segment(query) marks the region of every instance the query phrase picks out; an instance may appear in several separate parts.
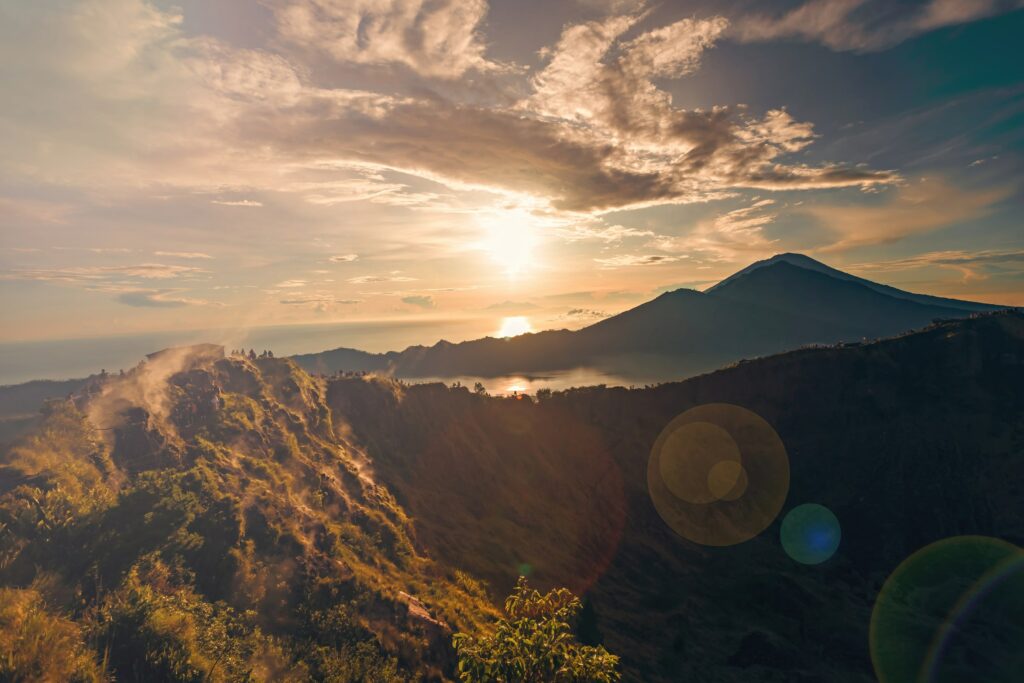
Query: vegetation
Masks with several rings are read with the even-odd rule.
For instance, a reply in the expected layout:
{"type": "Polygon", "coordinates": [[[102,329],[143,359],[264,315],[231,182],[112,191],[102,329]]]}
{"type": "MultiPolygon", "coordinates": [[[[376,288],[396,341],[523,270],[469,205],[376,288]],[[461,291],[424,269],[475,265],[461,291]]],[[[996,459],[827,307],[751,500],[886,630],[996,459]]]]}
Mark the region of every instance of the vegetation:
{"type": "Polygon", "coordinates": [[[50,403],[34,429],[0,452],[0,681],[205,681],[294,680],[391,682],[453,676],[452,630],[485,628],[498,613],[477,581],[433,560],[416,548],[410,518],[335,431],[323,386],[289,361],[268,356],[220,357],[206,349],[195,357],[161,354],[122,376],[107,376],[70,400],[50,403]]]}
{"type": "Polygon", "coordinates": [[[1024,433],[1024,315],[1009,313],[940,324],[915,334],[855,347],[801,350],[758,360],[685,381],[642,390],[591,387],[555,392],[536,402],[481,399],[436,385],[411,385],[395,397],[384,381],[331,381],[333,419],[350,427],[353,441],[364,444],[376,471],[416,522],[417,541],[435,557],[509,593],[522,573],[536,586],[566,586],[588,602],[575,625],[580,641],[619,654],[623,679],[649,681],[705,680],[727,683],[794,680],[864,683],[875,679],[865,654],[865,634],[875,594],[893,568],[918,547],[953,534],[978,534],[1010,539],[1024,539],[1021,479],[1024,433]],[[834,558],[811,572],[796,566],[779,547],[778,527],[733,548],[709,551],[675,537],[650,504],[644,465],[652,444],[663,426],[687,408],[706,402],[731,402],[759,413],[775,427],[786,445],[791,467],[790,506],[813,500],[831,508],[842,524],[842,545],[834,558]]]}
{"type": "Polygon", "coordinates": [[[82,683],[101,681],[105,679],[96,660],[95,652],[86,646],[82,631],[78,624],[48,610],[40,594],[36,590],[0,588],[0,681],[64,681],[82,683]]]}
{"type": "Polygon", "coordinates": [[[581,609],[581,601],[565,588],[555,589],[543,595],[529,587],[526,577],[520,577],[513,592],[504,603],[507,617],[500,620],[492,634],[479,637],[458,633],[452,638],[459,657],[459,678],[467,683],[560,682],[592,681],[598,683],[607,683],[620,680],[617,657],[609,653],[601,646],[588,646],[578,643],[573,634],[573,624],[581,609]]]}

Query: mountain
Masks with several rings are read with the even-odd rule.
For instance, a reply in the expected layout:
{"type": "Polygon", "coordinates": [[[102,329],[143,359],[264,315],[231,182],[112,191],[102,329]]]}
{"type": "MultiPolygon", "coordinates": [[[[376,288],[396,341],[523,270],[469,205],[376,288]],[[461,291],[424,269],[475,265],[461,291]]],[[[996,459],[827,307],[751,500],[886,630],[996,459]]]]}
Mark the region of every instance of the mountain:
{"type": "Polygon", "coordinates": [[[491,376],[590,367],[616,374],[656,376],[663,380],[692,376],[746,358],[761,356],[812,344],[828,344],[886,337],[922,327],[936,319],[961,318],[980,312],[999,310],[999,306],[914,294],[849,275],[801,254],[782,254],[747,267],[704,292],[685,289],[668,292],[640,306],[576,331],[548,331],[503,339],[486,338],[454,344],[443,341],[431,347],[415,346],[400,352],[370,354],[345,348],[294,357],[295,361],[311,372],[329,374],[339,371],[370,371],[390,373],[397,377],[491,376]]]}
{"type": "Polygon", "coordinates": [[[56,381],[50,380],[36,380],[16,385],[0,386],[0,444],[8,442],[36,422],[39,416],[39,408],[46,400],[63,398],[85,386],[91,378],[56,381]]]}
{"type": "Polygon", "coordinates": [[[762,267],[785,263],[824,274],[833,278],[857,283],[885,295],[926,305],[980,312],[989,312],[1002,309],[1006,307],[981,303],[912,293],[852,275],[826,265],[805,255],[796,253],[783,253],[752,264],[707,290],[712,292],[762,267]]]}
{"type": "MultiPolygon", "coordinates": [[[[226,357],[218,347],[191,347],[154,354],[126,375],[99,378],[63,401],[48,402],[38,424],[0,453],[0,648],[17,623],[37,634],[16,651],[74,665],[79,680],[333,680],[442,680],[454,677],[451,633],[485,631],[519,573],[539,587],[568,586],[587,600],[578,634],[621,656],[625,681],[780,681],[858,683],[874,680],[867,645],[871,610],[884,580],[911,552],[935,540],[974,533],[1024,544],[1024,509],[1019,505],[1024,433],[1024,314],[1005,312],[937,323],[920,332],[874,343],[798,350],[742,363],[688,380],[645,389],[592,387],[525,398],[491,397],[437,383],[407,386],[383,377],[311,377],[289,359],[226,357]],[[756,538],[728,548],[701,547],[676,535],[657,514],[647,488],[648,455],[663,428],[683,411],[708,403],[729,403],[755,412],[777,431],[788,457],[791,484],[781,515],[756,538]],[[820,566],[797,565],[779,546],[780,519],[806,501],[828,506],[842,523],[838,554],[820,566]]],[[[1001,633],[974,655],[986,662],[1012,635],[1001,633]]],[[[671,307],[675,293],[647,305],[671,307]]]]}

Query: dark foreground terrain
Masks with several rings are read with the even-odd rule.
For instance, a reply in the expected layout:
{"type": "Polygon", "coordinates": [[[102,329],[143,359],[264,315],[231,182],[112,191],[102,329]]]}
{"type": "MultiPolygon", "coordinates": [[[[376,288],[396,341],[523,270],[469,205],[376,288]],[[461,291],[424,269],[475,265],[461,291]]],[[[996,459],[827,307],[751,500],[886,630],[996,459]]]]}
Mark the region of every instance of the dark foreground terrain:
{"type": "Polygon", "coordinates": [[[37,425],[0,456],[0,645],[10,646],[11,623],[31,623],[40,635],[19,653],[64,668],[55,676],[88,680],[112,674],[119,680],[237,680],[247,675],[278,680],[412,680],[453,677],[452,631],[485,631],[519,573],[542,587],[566,585],[587,599],[579,634],[619,655],[627,681],[873,681],[867,628],[877,594],[892,570],[917,548],[951,535],[978,534],[1024,543],[1024,315],[999,313],[951,322],[878,343],[803,350],[746,362],[686,381],[642,390],[588,388],[530,398],[494,398],[440,385],[405,386],[384,378],[312,378],[289,360],[224,357],[218,346],[158,353],[124,377],[94,380],[67,401],[49,404],[37,425]],[[658,516],[648,494],[646,472],[650,448],[665,425],[688,408],[717,401],[742,406],[767,419],[785,443],[792,478],[783,513],[804,502],[830,507],[843,527],[839,552],[820,566],[797,565],[780,547],[778,519],[753,541],[722,548],[700,546],[678,537],[658,516]]]}

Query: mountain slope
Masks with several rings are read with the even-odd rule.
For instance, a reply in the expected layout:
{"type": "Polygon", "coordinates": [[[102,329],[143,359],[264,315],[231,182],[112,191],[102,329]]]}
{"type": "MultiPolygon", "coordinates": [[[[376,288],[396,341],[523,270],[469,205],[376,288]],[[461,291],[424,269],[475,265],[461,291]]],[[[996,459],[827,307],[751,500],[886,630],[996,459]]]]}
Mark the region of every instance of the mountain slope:
{"type": "Polygon", "coordinates": [[[750,266],[703,293],[684,289],[666,293],[651,301],[577,331],[550,331],[504,339],[486,338],[454,344],[443,342],[431,347],[416,347],[386,354],[364,354],[347,348],[293,357],[306,370],[328,374],[338,370],[386,372],[398,377],[426,377],[485,376],[591,367],[626,376],[639,370],[641,376],[677,379],[705,372],[741,359],[765,355],[803,346],[884,337],[923,327],[935,319],[965,317],[980,311],[1000,309],[996,306],[912,294],[848,275],[799,254],[784,254],[750,266]],[[663,368],[671,368],[669,376],[661,374],[663,368]],[[660,370],[644,371],[646,365],[660,370]]]}
{"type": "Polygon", "coordinates": [[[816,272],[838,279],[860,284],[882,294],[930,306],[936,306],[944,308],[952,308],[975,312],[992,312],[1006,307],[996,305],[913,293],[858,277],[831,267],[805,255],[796,253],[782,253],[750,265],[708,289],[707,292],[713,292],[761,268],[779,263],[785,263],[816,272]]]}
{"type": "Polygon", "coordinates": [[[594,388],[559,392],[538,402],[479,396],[438,384],[398,387],[386,380],[340,379],[329,382],[328,398],[335,421],[346,424],[414,520],[420,540],[439,558],[506,588],[520,571],[530,572],[538,584],[569,585],[587,595],[594,616],[591,625],[611,651],[621,655],[627,681],[792,681],[867,682],[874,680],[867,650],[868,624],[874,598],[885,577],[913,551],[932,541],[959,534],[989,535],[1024,543],[1024,509],[1019,504],[1024,448],[1024,315],[1004,313],[940,324],[918,333],[871,344],[797,351],[749,362],[683,382],[641,390],[594,388]],[[729,548],[703,548],[675,536],[653,509],[647,490],[646,465],[652,444],[666,423],[692,406],[723,401],[753,410],[775,427],[787,449],[793,479],[783,512],[810,501],[830,507],[843,525],[838,555],[819,567],[797,565],[779,548],[779,520],[754,540],[729,548]]]}
{"type": "Polygon", "coordinates": [[[742,277],[717,285],[709,295],[733,302],[741,302],[784,313],[805,316],[814,320],[832,323],[846,331],[844,340],[866,337],[885,337],[925,326],[937,318],[967,317],[972,312],[964,308],[954,308],[923,304],[907,299],[889,296],[853,280],[833,277],[822,272],[793,265],[784,260],[752,270],[742,277]]]}
{"type": "Polygon", "coordinates": [[[222,348],[206,345],[156,353],[125,376],[94,381],[71,400],[48,403],[39,425],[0,453],[0,590],[14,591],[12,599],[67,618],[66,628],[119,680],[305,680],[437,680],[452,676],[451,629],[478,628],[496,613],[474,580],[430,559],[417,545],[411,520],[374,476],[364,454],[336,430],[325,401],[325,388],[286,359],[224,357],[222,348]]]}

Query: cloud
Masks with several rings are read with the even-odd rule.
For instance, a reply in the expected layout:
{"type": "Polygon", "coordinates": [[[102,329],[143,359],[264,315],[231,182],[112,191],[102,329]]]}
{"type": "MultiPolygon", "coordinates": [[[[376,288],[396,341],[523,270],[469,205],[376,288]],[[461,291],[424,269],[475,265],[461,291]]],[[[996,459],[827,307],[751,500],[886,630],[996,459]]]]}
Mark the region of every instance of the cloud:
{"type": "Polygon", "coordinates": [[[166,289],[158,290],[138,289],[125,291],[118,294],[116,298],[119,303],[134,307],[167,308],[190,306],[197,306],[218,305],[205,300],[186,298],[175,295],[182,290],[166,289]]]}
{"type": "Polygon", "coordinates": [[[1024,250],[984,250],[973,252],[958,250],[928,252],[905,258],[878,262],[857,264],[850,266],[851,270],[860,271],[877,271],[888,272],[930,267],[939,267],[954,270],[961,274],[963,282],[968,282],[988,279],[991,271],[996,270],[1006,273],[1024,274],[1024,250]]]}
{"type": "Polygon", "coordinates": [[[646,4],[646,0],[576,0],[577,4],[583,7],[594,10],[600,11],[607,14],[621,14],[639,11],[646,4]]]}
{"type": "Polygon", "coordinates": [[[942,27],[971,22],[1017,9],[1024,5],[1020,0],[932,0],[920,5],[904,5],[883,0],[810,0],[780,15],[754,15],[737,18],[734,23],[732,35],[742,41],[751,42],[790,39],[820,43],[834,50],[865,52],[884,50],[906,40],[942,27]]]}
{"type": "Polygon", "coordinates": [[[361,299],[343,299],[328,295],[310,295],[306,296],[291,297],[279,300],[279,304],[292,305],[328,304],[351,305],[362,303],[361,299]]]}
{"type": "Polygon", "coordinates": [[[335,263],[346,263],[356,261],[359,257],[357,254],[352,253],[348,254],[344,254],[331,256],[328,260],[335,263]]]}
{"type": "Polygon", "coordinates": [[[775,250],[776,242],[765,237],[763,229],[777,219],[774,200],[754,198],[749,205],[719,214],[709,219],[700,221],[689,234],[678,237],[661,237],[652,241],[651,245],[668,252],[709,257],[714,260],[733,259],[740,255],[760,254],[775,250]]]}
{"type": "Polygon", "coordinates": [[[77,267],[58,269],[16,269],[0,274],[0,279],[48,281],[76,283],[86,283],[125,278],[144,279],[144,280],[177,278],[186,275],[195,275],[207,272],[195,267],[149,263],[137,264],[139,265],[117,266],[77,267]]]}
{"type": "Polygon", "coordinates": [[[506,68],[485,58],[485,46],[478,30],[488,10],[486,0],[295,0],[278,3],[275,9],[279,33],[298,50],[319,51],[340,62],[375,66],[402,65],[423,76],[446,79],[458,78],[470,70],[486,72],[506,68]]]}
{"type": "Polygon", "coordinates": [[[678,261],[679,257],[660,254],[646,254],[642,255],[622,255],[605,258],[595,258],[594,261],[599,264],[601,268],[610,269],[625,267],[629,267],[657,265],[678,261]]]}
{"type": "Polygon", "coordinates": [[[87,251],[92,253],[101,254],[115,253],[120,254],[125,253],[129,253],[133,250],[127,248],[117,247],[73,247],[55,246],[51,248],[56,251],[87,251]]]}
{"type": "Polygon", "coordinates": [[[394,274],[389,275],[368,275],[349,278],[347,281],[352,284],[388,283],[389,282],[408,282],[415,281],[416,278],[394,274]]]}
{"type": "Polygon", "coordinates": [[[356,162],[332,162],[324,165],[313,159],[304,170],[315,174],[318,178],[311,180],[297,180],[286,183],[281,189],[302,194],[306,201],[314,205],[326,206],[365,201],[376,204],[414,208],[423,208],[442,205],[445,197],[436,193],[412,191],[407,184],[388,180],[383,173],[387,169],[379,165],[356,162]],[[336,177],[340,174],[352,174],[352,177],[336,177]]]}
{"type": "Polygon", "coordinates": [[[402,298],[401,301],[406,304],[426,309],[433,308],[435,307],[435,301],[432,296],[426,295],[410,295],[402,298]]]}
{"type": "Polygon", "coordinates": [[[810,216],[835,237],[834,241],[820,252],[836,252],[862,246],[893,243],[912,235],[925,233],[950,225],[978,218],[986,214],[993,205],[1009,196],[1013,190],[1006,186],[979,190],[963,190],[938,177],[926,177],[896,189],[888,201],[877,205],[804,205],[796,211],[810,216]]]}
{"type": "MultiPolygon", "coordinates": [[[[690,111],[676,106],[656,81],[685,77],[723,36],[728,24],[723,17],[683,20],[625,37],[642,16],[634,14],[566,26],[557,44],[545,52],[546,65],[531,76],[514,74],[516,85],[503,89],[492,78],[500,66],[486,59],[479,30],[487,9],[484,0],[296,0],[271,4],[280,36],[260,49],[242,49],[209,37],[186,34],[181,16],[135,0],[95,0],[100,3],[70,3],[74,11],[53,14],[26,3],[2,29],[0,69],[11,77],[13,105],[0,114],[19,135],[5,138],[0,170],[30,175],[45,167],[47,179],[78,186],[138,187],[140,179],[160,178],[161,185],[205,192],[224,192],[223,178],[230,177],[236,188],[297,194],[321,206],[357,200],[418,209],[443,203],[442,197],[383,177],[388,169],[439,182],[453,190],[485,190],[566,211],[592,213],[621,208],[703,201],[729,196],[736,188],[795,189],[867,186],[894,182],[893,172],[830,165],[811,166],[789,158],[815,141],[813,127],[779,108],[758,116],[737,105],[690,111]],[[379,92],[340,88],[336,81],[316,82],[323,72],[307,50],[322,51],[356,69],[402,64],[422,76],[450,78],[477,71],[483,81],[471,96],[457,97],[453,89],[395,88],[391,80],[380,81],[379,92]],[[322,178],[291,177],[303,169],[322,169],[322,178]],[[38,149],[55,150],[42,163],[38,149]]],[[[212,200],[235,204],[253,200],[212,200]]]]}
{"type": "Polygon", "coordinates": [[[598,240],[607,243],[615,243],[627,238],[650,237],[656,235],[652,231],[635,229],[619,225],[603,226],[581,225],[575,225],[570,227],[556,229],[554,234],[568,242],[574,242],[586,240],[598,240]]]}
{"type": "Polygon", "coordinates": [[[565,319],[581,320],[588,320],[601,319],[610,317],[610,314],[594,309],[575,308],[568,311],[561,317],[565,319]]]}
{"type": "Polygon", "coordinates": [[[163,251],[157,251],[153,253],[157,256],[174,257],[184,259],[213,259],[211,255],[201,252],[185,252],[163,251]]]}
{"type": "Polygon", "coordinates": [[[242,199],[240,200],[211,200],[212,204],[235,207],[262,207],[264,203],[254,200],[242,199]]]}
{"type": "Polygon", "coordinates": [[[276,283],[274,286],[280,288],[298,288],[303,287],[308,284],[308,281],[299,279],[291,279],[276,283]]]}

